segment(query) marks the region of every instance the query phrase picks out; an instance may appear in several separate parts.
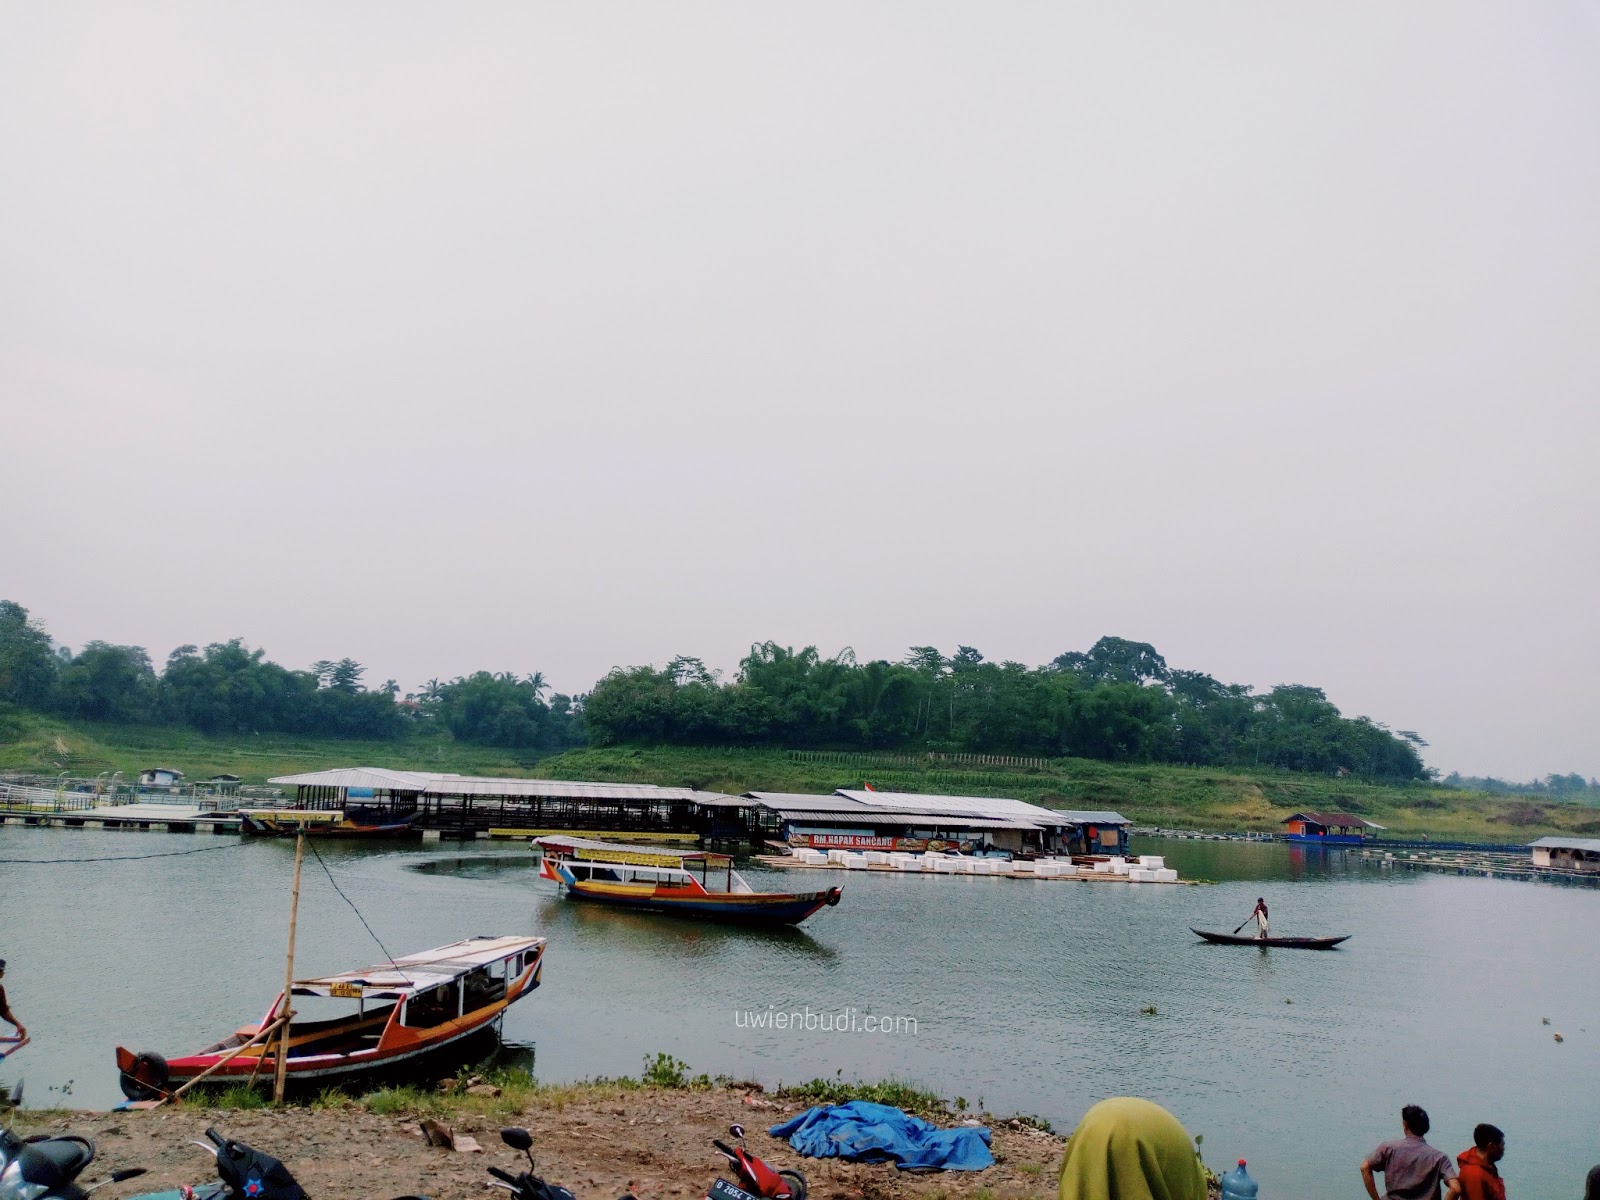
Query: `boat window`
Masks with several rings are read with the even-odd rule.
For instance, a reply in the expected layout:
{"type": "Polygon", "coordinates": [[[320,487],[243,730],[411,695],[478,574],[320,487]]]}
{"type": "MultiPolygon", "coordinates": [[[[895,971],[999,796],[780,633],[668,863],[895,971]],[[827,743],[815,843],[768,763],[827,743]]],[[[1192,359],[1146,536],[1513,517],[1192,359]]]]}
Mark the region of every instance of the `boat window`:
{"type": "Polygon", "coordinates": [[[434,1026],[458,1016],[457,992],[455,983],[440,985],[427,991],[416,994],[409,1000],[403,1022],[407,1027],[422,1028],[434,1026]]]}
{"type": "Polygon", "coordinates": [[[487,966],[472,972],[463,978],[465,990],[465,1011],[470,1012],[501,999],[506,995],[506,983],[504,979],[493,976],[487,966]]]}

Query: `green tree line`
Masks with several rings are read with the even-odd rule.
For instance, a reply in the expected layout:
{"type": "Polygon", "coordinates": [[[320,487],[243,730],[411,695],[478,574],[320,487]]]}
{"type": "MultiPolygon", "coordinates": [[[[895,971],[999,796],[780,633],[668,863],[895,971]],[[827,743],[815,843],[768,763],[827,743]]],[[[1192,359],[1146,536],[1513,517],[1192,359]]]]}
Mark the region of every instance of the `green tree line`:
{"type": "Polygon", "coordinates": [[[393,679],[370,691],[361,681],[366,669],[350,658],[319,661],[304,670],[286,670],[237,638],[203,647],[184,645],[173,651],[157,673],[145,648],[91,641],[76,653],[54,643],[42,625],[17,603],[0,600],[0,701],[76,719],[121,724],[167,724],[188,726],[211,734],[270,732],[371,740],[400,739],[422,722],[439,722],[460,740],[475,744],[557,751],[584,741],[578,706],[569,696],[544,696],[549,689],[540,673],[524,677],[483,672],[441,683],[432,679],[419,695],[402,697],[393,679]]]}
{"type": "Polygon", "coordinates": [[[75,654],[60,645],[18,604],[0,600],[0,701],[80,719],[123,724],[176,723],[214,734],[272,732],[368,739],[401,738],[420,724],[437,723],[463,742],[552,752],[585,743],[923,750],[1225,766],[1261,766],[1389,780],[1426,778],[1420,736],[1393,731],[1364,717],[1346,718],[1318,687],[1283,684],[1263,693],[1195,671],[1172,669],[1150,644],[1104,636],[1086,652],[1067,651],[1043,666],[991,662],[970,646],[948,657],[932,646],[913,647],[900,662],[858,662],[850,650],[830,657],[769,642],[754,645],[731,680],[723,680],[698,658],[678,657],[665,665],[614,669],[586,696],[552,695],[543,675],[482,672],[429,682],[403,698],[393,680],[368,690],[362,665],[346,657],[291,671],[238,640],[175,649],[158,673],[144,648],[92,641],[75,654]]]}
{"type": "Polygon", "coordinates": [[[1225,766],[1261,766],[1389,780],[1425,779],[1421,737],[1409,731],[1394,732],[1365,717],[1345,718],[1319,687],[1283,684],[1261,694],[1196,671],[1173,670],[1150,644],[1105,636],[1086,652],[1066,652],[1044,666],[988,662],[978,650],[963,645],[949,658],[933,647],[913,647],[902,661],[857,662],[851,650],[826,659],[812,646],[799,651],[770,642],[754,645],[732,680],[723,681],[697,658],[679,657],[660,669],[648,666],[614,670],[585,698],[583,714],[588,736],[598,744],[750,745],[822,748],[909,749],[1225,766]]]}

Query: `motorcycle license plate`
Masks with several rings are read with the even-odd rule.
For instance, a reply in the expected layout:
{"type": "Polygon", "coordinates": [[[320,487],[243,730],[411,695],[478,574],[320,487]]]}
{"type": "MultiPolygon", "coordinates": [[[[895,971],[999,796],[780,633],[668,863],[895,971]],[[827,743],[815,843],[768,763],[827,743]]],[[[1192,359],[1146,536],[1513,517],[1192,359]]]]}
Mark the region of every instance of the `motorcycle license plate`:
{"type": "Polygon", "coordinates": [[[718,1177],[713,1183],[708,1194],[707,1200],[759,1200],[754,1195],[718,1177]]]}

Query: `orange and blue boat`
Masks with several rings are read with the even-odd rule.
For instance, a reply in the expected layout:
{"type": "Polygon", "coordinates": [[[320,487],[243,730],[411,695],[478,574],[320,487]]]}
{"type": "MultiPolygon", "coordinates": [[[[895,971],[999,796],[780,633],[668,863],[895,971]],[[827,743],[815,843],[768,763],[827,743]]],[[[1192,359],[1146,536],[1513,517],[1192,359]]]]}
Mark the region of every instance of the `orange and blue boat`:
{"type": "Polygon", "coordinates": [[[285,1074],[287,1086],[317,1088],[384,1079],[436,1079],[439,1072],[479,1058],[498,1043],[504,1011],[540,985],[546,939],[522,936],[481,936],[356,970],[293,982],[288,1004],[281,992],[258,1024],[246,1025],[205,1049],[170,1058],[117,1046],[116,1057],[122,1089],[131,1102],[158,1101],[199,1076],[220,1085],[272,1082],[284,1043],[279,1031],[261,1036],[290,1010],[285,1074]]]}
{"type": "Polygon", "coordinates": [[[540,876],[559,884],[569,898],[693,918],[759,926],[798,925],[823,907],[838,905],[842,892],[838,886],[819,891],[796,893],[757,892],[734,870],[730,856],[703,851],[612,844],[569,836],[536,837],[532,843],[541,853],[540,876]]]}

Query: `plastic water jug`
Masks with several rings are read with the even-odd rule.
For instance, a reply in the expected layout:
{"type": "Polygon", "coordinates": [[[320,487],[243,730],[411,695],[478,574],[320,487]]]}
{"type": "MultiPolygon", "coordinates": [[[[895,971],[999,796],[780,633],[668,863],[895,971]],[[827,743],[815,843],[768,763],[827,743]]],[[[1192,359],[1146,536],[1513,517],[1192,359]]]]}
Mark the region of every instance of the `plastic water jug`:
{"type": "Polygon", "coordinates": [[[1236,1168],[1221,1177],[1221,1192],[1222,1200],[1256,1200],[1259,1185],[1246,1172],[1246,1160],[1240,1159],[1236,1168]]]}

